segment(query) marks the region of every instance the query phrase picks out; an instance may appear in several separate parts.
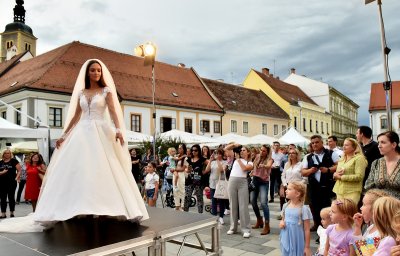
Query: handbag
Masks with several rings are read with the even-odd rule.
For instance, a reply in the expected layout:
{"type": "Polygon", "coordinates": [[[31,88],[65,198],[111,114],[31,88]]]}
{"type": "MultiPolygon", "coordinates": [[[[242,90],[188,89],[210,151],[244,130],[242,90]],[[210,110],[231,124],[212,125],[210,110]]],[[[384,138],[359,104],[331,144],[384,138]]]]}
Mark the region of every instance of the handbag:
{"type": "Polygon", "coordinates": [[[219,175],[219,178],[217,182],[215,192],[214,194],[214,198],[221,199],[229,199],[228,188],[228,182],[226,179],[225,171],[224,173],[225,179],[223,180],[221,179],[221,175],[219,175]]]}

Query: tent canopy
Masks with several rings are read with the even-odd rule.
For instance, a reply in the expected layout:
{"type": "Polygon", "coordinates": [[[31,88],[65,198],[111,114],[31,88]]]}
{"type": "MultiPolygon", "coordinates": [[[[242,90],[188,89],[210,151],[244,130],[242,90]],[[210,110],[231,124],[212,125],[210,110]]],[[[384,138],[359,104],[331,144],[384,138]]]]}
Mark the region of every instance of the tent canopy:
{"type": "Polygon", "coordinates": [[[5,138],[32,138],[34,139],[47,138],[48,134],[46,130],[26,128],[12,123],[0,117],[0,137],[5,138]]]}
{"type": "Polygon", "coordinates": [[[231,142],[234,142],[242,145],[246,145],[250,144],[250,137],[248,137],[232,133],[227,133],[229,134],[226,134],[216,138],[215,140],[221,144],[227,144],[231,142]]]}
{"type": "Polygon", "coordinates": [[[287,132],[287,133],[280,138],[279,141],[284,144],[293,144],[297,145],[304,146],[310,143],[310,140],[302,136],[295,128],[291,127],[287,132]]]}
{"type": "Polygon", "coordinates": [[[194,134],[174,129],[160,134],[160,138],[163,139],[178,139],[187,144],[199,144],[212,143],[216,142],[216,140],[212,138],[204,136],[194,134]]]}
{"type": "Polygon", "coordinates": [[[153,140],[152,136],[142,133],[131,131],[126,131],[127,139],[128,142],[135,143],[149,142],[153,141],[153,140]]]}

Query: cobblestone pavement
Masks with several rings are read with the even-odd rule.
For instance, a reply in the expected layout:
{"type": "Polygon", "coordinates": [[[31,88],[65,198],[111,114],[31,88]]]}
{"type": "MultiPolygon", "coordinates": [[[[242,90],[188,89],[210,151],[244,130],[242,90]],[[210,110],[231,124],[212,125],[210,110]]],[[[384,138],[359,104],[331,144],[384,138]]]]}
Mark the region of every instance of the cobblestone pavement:
{"type": "MultiPolygon", "coordinates": [[[[262,256],[260,255],[276,256],[280,255],[279,244],[279,222],[276,218],[279,214],[279,199],[275,198],[275,203],[269,203],[270,210],[271,226],[271,233],[268,235],[260,236],[261,229],[253,229],[251,232],[251,237],[247,239],[242,237],[240,233],[229,235],[226,234],[229,228],[230,219],[228,215],[224,217],[225,224],[220,226],[220,242],[222,249],[224,255],[235,256],[239,255],[244,256],[262,256]]],[[[23,203],[17,205],[15,213],[16,217],[28,215],[32,210],[31,205],[23,203]]],[[[183,247],[181,254],[182,256],[195,255],[206,255],[203,251],[187,247],[183,247]]],[[[205,230],[199,233],[199,235],[206,246],[211,247],[211,234],[209,230],[205,230]]],[[[179,249],[179,245],[167,243],[167,255],[169,256],[176,255],[179,249]]],[[[318,245],[314,242],[317,237],[316,233],[311,233],[311,247],[313,252],[315,252],[318,245]]],[[[249,204],[249,210],[252,224],[255,224],[256,218],[251,206],[249,204]]],[[[199,244],[195,236],[192,235],[187,238],[188,243],[199,244]]],[[[142,256],[147,255],[147,249],[143,249],[135,252],[137,256],[142,256]]],[[[191,207],[190,212],[197,212],[197,207],[191,207]]],[[[205,205],[210,203],[208,199],[205,199],[205,205]]],[[[158,202],[158,207],[162,207],[160,202],[158,202]]],[[[205,212],[202,214],[210,214],[209,212],[205,212]]]]}

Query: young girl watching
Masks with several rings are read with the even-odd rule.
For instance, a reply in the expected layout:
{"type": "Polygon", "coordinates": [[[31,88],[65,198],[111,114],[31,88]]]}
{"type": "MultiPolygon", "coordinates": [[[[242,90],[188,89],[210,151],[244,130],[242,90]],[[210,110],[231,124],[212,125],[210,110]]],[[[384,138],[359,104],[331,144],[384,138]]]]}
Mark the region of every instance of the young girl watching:
{"type": "Polygon", "coordinates": [[[159,184],[159,177],[156,172],[155,174],[157,164],[154,162],[149,162],[146,168],[145,187],[147,202],[149,206],[154,207],[155,207],[157,199],[159,184]]]}
{"type": "Polygon", "coordinates": [[[176,162],[178,159],[176,156],[176,149],[172,147],[168,149],[168,153],[169,157],[168,158],[169,166],[169,170],[175,177],[173,180],[173,187],[174,191],[178,191],[179,190],[177,185],[178,183],[179,175],[178,177],[178,172],[175,172],[176,166],[176,162]]]}
{"type": "Polygon", "coordinates": [[[304,255],[308,256],[311,255],[310,244],[310,221],[312,218],[312,214],[310,208],[304,204],[306,190],[306,186],[301,182],[296,181],[288,184],[286,192],[286,198],[291,201],[284,204],[281,215],[282,219],[279,226],[281,230],[280,235],[280,239],[281,255],[289,256],[296,255],[304,255]]]}
{"type": "Polygon", "coordinates": [[[389,256],[391,251],[392,247],[396,246],[396,240],[397,235],[391,224],[391,222],[394,218],[395,213],[400,209],[400,201],[393,197],[381,197],[374,202],[373,209],[373,222],[380,234],[381,238],[377,249],[373,255],[376,256],[389,256]]]}
{"type": "Polygon", "coordinates": [[[357,205],[351,199],[343,198],[341,199],[333,200],[331,207],[331,221],[336,224],[329,225],[326,231],[327,237],[324,254],[325,256],[332,255],[338,255],[342,256],[354,255],[355,253],[354,249],[351,244],[353,240],[353,231],[352,227],[353,223],[353,217],[356,212],[357,214],[357,205]]]}

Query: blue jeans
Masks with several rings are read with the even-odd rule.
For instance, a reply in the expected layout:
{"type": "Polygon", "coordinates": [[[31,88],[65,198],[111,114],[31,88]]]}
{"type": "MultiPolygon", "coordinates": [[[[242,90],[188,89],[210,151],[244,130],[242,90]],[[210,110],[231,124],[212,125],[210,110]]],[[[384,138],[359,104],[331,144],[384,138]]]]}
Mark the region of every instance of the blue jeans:
{"type": "Polygon", "coordinates": [[[217,214],[217,205],[219,205],[219,217],[224,217],[224,213],[225,209],[226,201],[228,201],[228,199],[222,199],[214,198],[215,190],[216,189],[210,189],[211,195],[211,214],[216,216],[217,214]]]}
{"type": "Polygon", "coordinates": [[[258,197],[260,194],[260,199],[261,205],[263,212],[265,221],[269,221],[270,219],[270,213],[268,205],[268,196],[269,182],[261,182],[257,177],[253,177],[253,182],[255,186],[255,189],[251,192],[250,197],[251,195],[251,203],[254,211],[257,218],[261,218],[259,206],[258,208],[258,197]]]}

